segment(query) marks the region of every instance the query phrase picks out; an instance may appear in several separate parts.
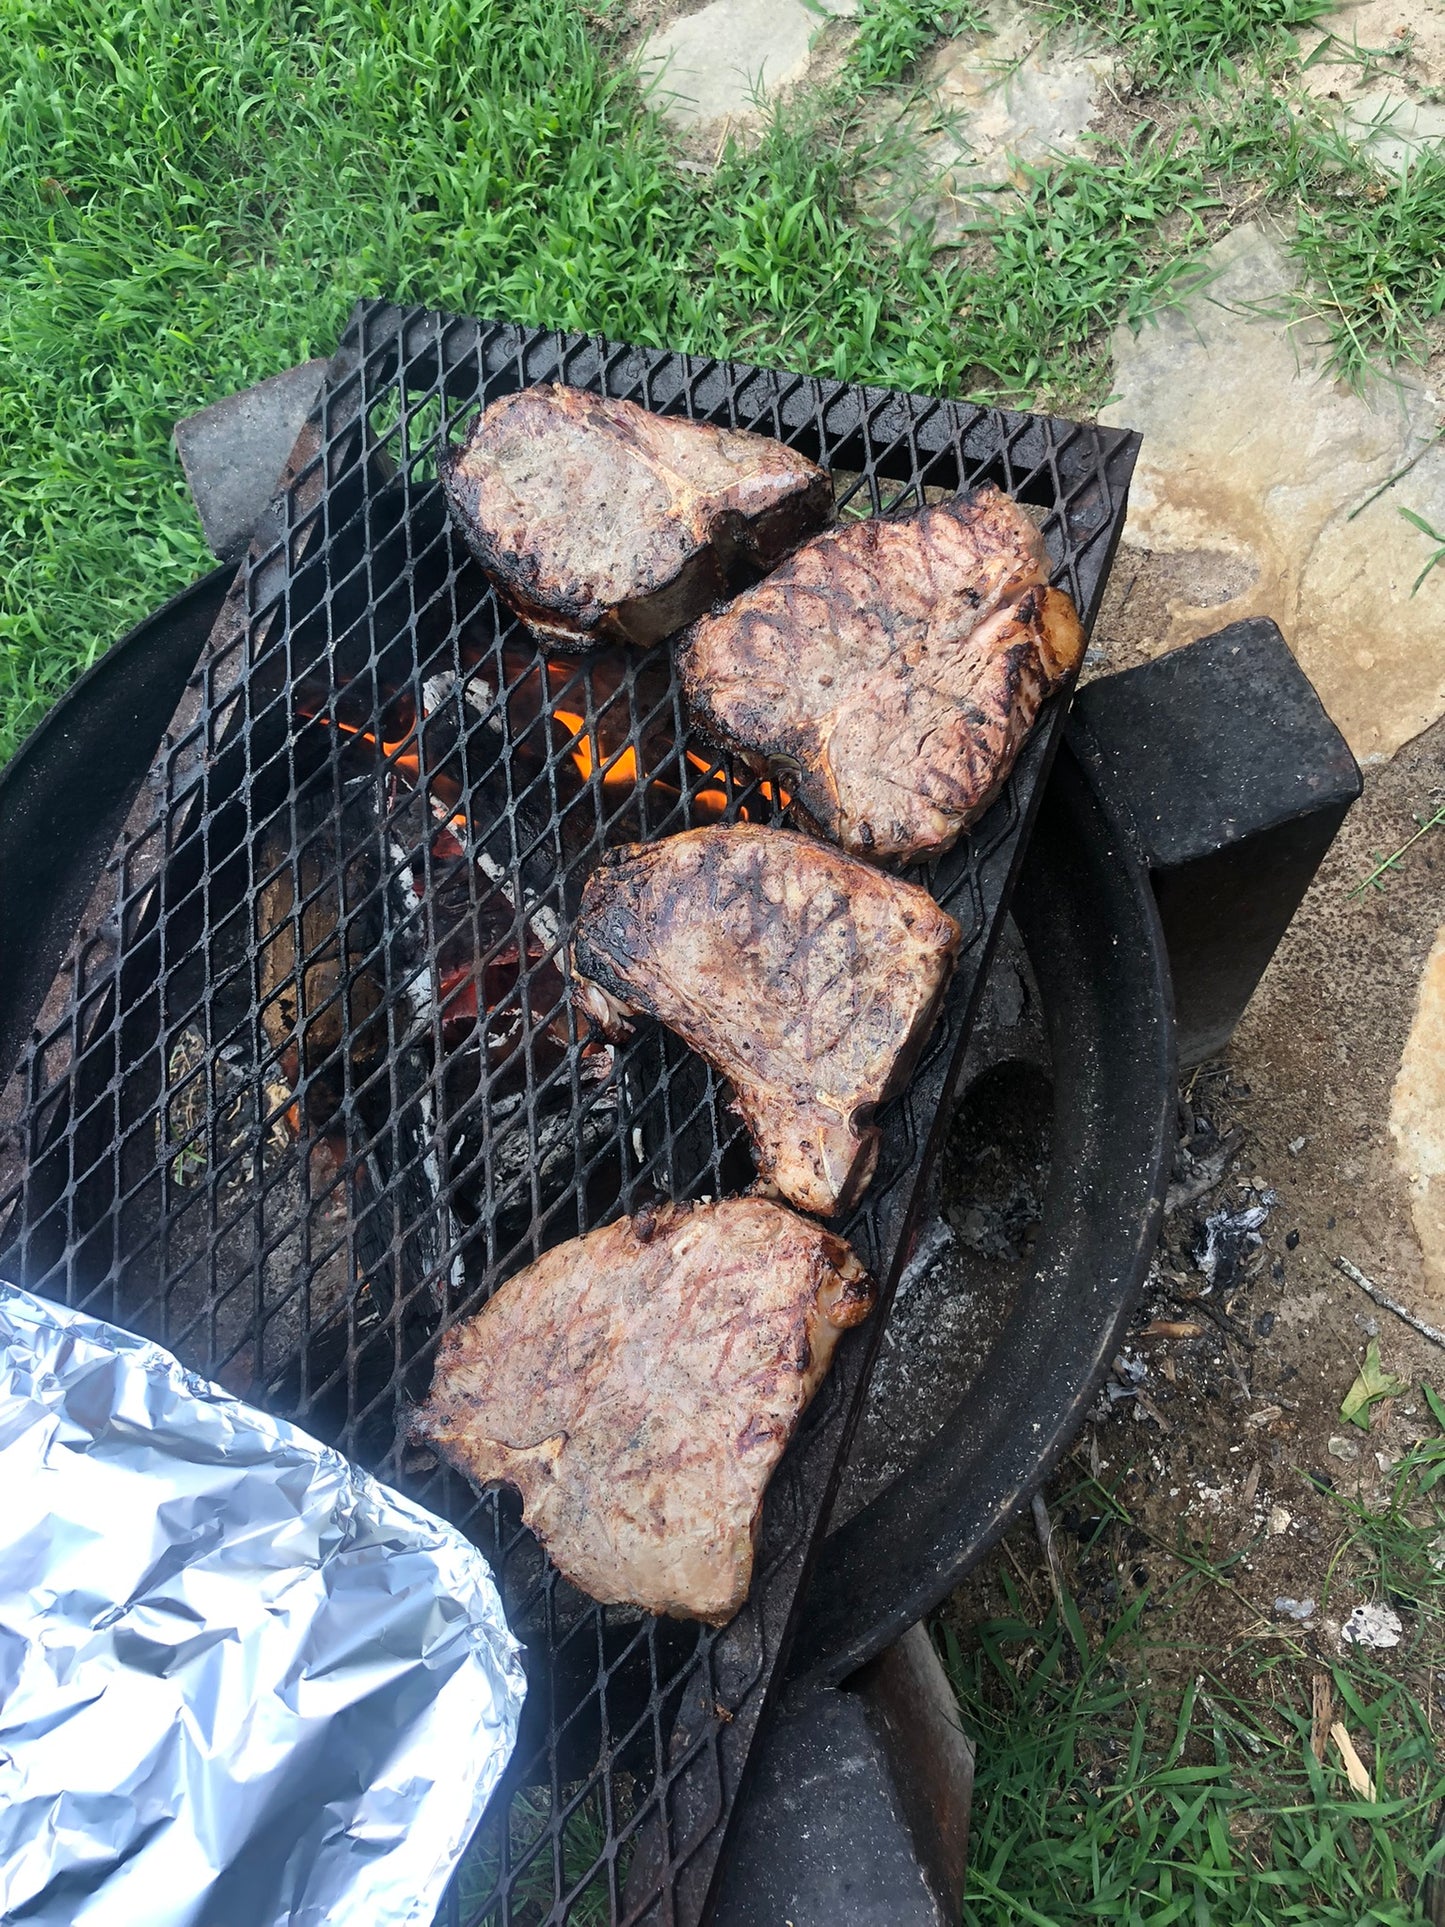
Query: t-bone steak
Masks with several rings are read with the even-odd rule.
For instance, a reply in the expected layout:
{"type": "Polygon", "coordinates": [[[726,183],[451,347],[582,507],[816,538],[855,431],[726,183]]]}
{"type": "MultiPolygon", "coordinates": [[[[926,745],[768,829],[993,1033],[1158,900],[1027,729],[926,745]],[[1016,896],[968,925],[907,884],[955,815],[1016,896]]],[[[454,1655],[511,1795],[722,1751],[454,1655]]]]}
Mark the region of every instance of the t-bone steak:
{"type": "Polygon", "coordinates": [[[989,485],[973,494],[904,515],[866,519],[823,533],[725,610],[701,619],[682,642],[679,662],[692,711],[703,730],[759,767],[772,766],[805,814],[846,849],[871,858],[917,859],[945,850],[980,816],[1004,782],[1046,696],[1066,680],[1081,659],[1085,641],[1073,603],[1048,583],[1048,561],[1038,532],[1012,499],[989,485]]]}
{"type": "Polygon", "coordinates": [[[809,836],[761,825],[709,827],[606,853],[586,884],[572,954],[585,1010],[612,1036],[625,1034],[629,1015],[643,1010],[670,1027],[728,1078],[754,1141],[760,1177],[801,1208],[828,1216],[851,1209],[876,1169],[879,1137],[873,1111],[904,1084],[933,1022],[959,947],[960,927],[924,890],[850,858],[809,836]]]}
{"type": "Polygon", "coordinates": [[[497,400],[484,411],[463,443],[443,451],[440,475],[450,512],[472,550],[527,625],[548,642],[575,652],[609,640],[650,646],[695,619],[722,596],[772,566],[830,518],[834,501],[829,476],[806,457],[765,436],[655,414],[633,403],[561,386],[537,385],[497,400]]]}
{"type": "Polygon", "coordinates": [[[703,1205],[664,1205],[555,1247],[502,1287],[479,1314],[443,1336],[430,1395],[409,1429],[479,1487],[502,1481],[520,1490],[526,1520],[564,1577],[597,1600],[723,1624],[747,1597],[764,1488],[826,1371],[841,1333],[866,1317],[876,1299],[873,1285],[844,1241],[774,1202],[743,1197],[703,1205]]]}

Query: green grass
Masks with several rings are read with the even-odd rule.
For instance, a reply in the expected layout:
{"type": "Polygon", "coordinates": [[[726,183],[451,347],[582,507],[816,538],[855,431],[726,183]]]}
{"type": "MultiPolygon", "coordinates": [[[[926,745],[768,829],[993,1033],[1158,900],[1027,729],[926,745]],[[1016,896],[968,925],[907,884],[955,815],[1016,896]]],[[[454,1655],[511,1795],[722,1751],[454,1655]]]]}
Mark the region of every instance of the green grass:
{"type": "MultiPolygon", "coordinates": [[[[1195,142],[1204,179],[1261,185],[1294,228],[1287,245],[1305,277],[1301,308],[1324,324],[1330,338],[1332,371],[1352,385],[1361,386],[1372,372],[1425,361],[1433,345],[1429,324],[1445,314],[1445,154],[1426,148],[1397,179],[1382,168],[1367,147],[1353,144],[1319,102],[1296,94],[1291,107],[1281,103],[1280,61],[1295,45],[1293,33],[1328,10],[1313,0],[1107,0],[1046,0],[1051,12],[1086,23],[1123,44],[1137,72],[1149,85],[1191,101],[1184,137],[1195,142]]],[[[1335,54],[1352,52],[1340,42],[1335,54]]]]}
{"type": "Polygon", "coordinates": [[[1445,536],[1416,512],[1402,508],[1397,512],[1435,546],[1413,583],[1411,590],[1412,597],[1417,593],[1427,578],[1445,559],[1445,536]]]}
{"type": "MultiPolygon", "coordinates": [[[[508,1884],[507,1893],[508,1920],[518,1927],[545,1922],[560,1895],[569,1901],[568,1927],[604,1927],[612,1919],[607,1873],[588,1875],[604,1855],[609,1831],[600,1794],[582,1797],[561,1823],[558,1849],[550,1794],[545,1787],[516,1792],[506,1806],[508,1884]]],[[[500,1814],[490,1807],[461,1859],[453,1883],[460,1919],[492,1927],[500,1917],[500,1905],[481,1913],[501,1885],[500,1814]]],[[[631,1787],[620,1776],[614,1780],[614,1825],[621,1829],[631,1818],[626,1802],[631,1787]]],[[[617,1871],[618,1888],[625,1884],[631,1845],[619,1852],[617,1871]]],[[[576,1799],[577,1788],[569,1788],[566,1795],[576,1799]]]]}
{"type": "MultiPolygon", "coordinates": [[[[173,418],[332,344],[355,296],[381,294],[939,392],[975,391],[1066,405],[1098,390],[1103,330],[1124,305],[1137,314],[1168,291],[1173,271],[1152,258],[1153,225],[1200,192],[1180,155],[1139,150],[1035,176],[969,267],[936,259],[926,236],[859,215],[844,90],[788,109],[749,152],[734,148],[709,182],[682,174],[599,25],[566,0],[439,0],[423,9],[371,0],[140,0],[0,0],[0,543],[0,759],[96,651],[209,562],[168,439],[173,418]]],[[[863,73],[895,72],[939,17],[898,0],[872,0],[863,28],[863,73]]]]}
{"type": "Polygon", "coordinates": [[[1356,1744],[1369,1758],[1379,1797],[1373,1804],[1353,1794],[1333,1749],[1319,1762],[1311,1749],[1308,1685],[1292,1673],[1242,1700],[1202,1671],[1185,1686],[1170,1732],[1157,1735],[1136,1613],[1080,1653],[1055,1615],[1038,1628],[1003,1620],[979,1629],[979,1657],[948,1654],[967,1725],[979,1745],[964,1927],[1061,1927],[1090,1920],[1130,1927],[1287,1927],[1419,1926],[1418,1887],[1431,1860],[1431,1825],[1445,1782],[1419,1702],[1381,1668],[1361,1661],[1329,1667],[1334,1700],[1356,1744]],[[1020,1677],[1011,1663],[1025,1640],[1037,1648],[1020,1677]],[[1261,1718],[1260,1699],[1277,1695],[1270,1718],[1261,1718]]]}
{"type": "Polygon", "coordinates": [[[1224,64],[1275,54],[1292,44],[1285,38],[1329,12],[1334,0],[1047,0],[1050,12],[1100,33],[1122,46],[1137,76],[1155,83],[1186,79],[1212,71],[1224,64]]]}
{"type": "Polygon", "coordinates": [[[936,4],[936,0],[862,0],[857,17],[857,32],[848,53],[848,73],[859,86],[869,87],[898,80],[913,64],[921,53],[936,41],[966,31],[977,31],[985,25],[985,14],[969,3],[950,6],[936,4]]]}
{"type": "Polygon", "coordinates": [[[1123,314],[1137,320],[1173,293],[1190,245],[1204,235],[1199,213],[1213,202],[1197,157],[1172,143],[1103,150],[1049,168],[1027,169],[1021,194],[980,218],[978,255],[966,261],[936,256],[928,231],[903,225],[885,254],[876,229],[855,210],[845,157],[798,135],[795,123],[778,121],[758,147],[731,151],[718,175],[708,236],[718,271],[713,294],[729,303],[726,335],[737,351],[851,379],[870,379],[937,393],[975,392],[1068,405],[1100,390],[1108,348],[1100,333],[1123,314]],[[1184,252],[1164,259],[1158,248],[1158,225],[1176,216],[1184,252]]]}
{"type": "Polygon", "coordinates": [[[977,331],[976,358],[1001,387],[1072,388],[1095,393],[1104,376],[1102,331],[1121,318],[1134,325],[1173,296],[1191,271],[1191,253],[1205,237],[1201,214],[1217,203],[1196,150],[1174,140],[1162,143],[1145,135],[1126,147],[1087,152],[1051,168],[1028,168],[1021,203],[997,211],[988,230],[995,259],[968,292],[969,316],[977,331]],[[1160,224],[1175,220],[1169,248],[1160,246],[1160,224]]]}
{"type": "Polygon", "coordinates": [[[1257,182],[1292,229],[1285,244],[1303,276],[1299,310],[1324,326],[1330,342],[1330,371],[1354,386],[1364,386],[1372,373],[1425,362],[1433,344],[1431,327],[1445,312],[1445,154],[1423,151],[1398,178],[1383,170],[1367,146],[1354,145],[1319,102],[1300,97],[1286,105],[1264,75],[1257,75],[1225,92],[1213,91],[1201,99],[1192,117],[1205,166],[1217,178],[1257,182]]]}
{"type": "MultiPolygon", "coordinates": [[[[1443,1859],[1433,1840],[1436,1807],[1445,1795],[1445,1769],[1418,1688],[1441,1656],[1445,1579],[1434,1563],[1445,1520],[1435,1483],[1445,1472],[1445,1439],[1408,1454],[1382,1511],[1345,1504],[1334,1571],[1349,1570],[1351,1590],[1389,1597],[1406,1620],[1406,1640],[1396,1652],[1320,1659],[1306,1634],[1288,1626],[1252,1643],[1235,1639],[1230,1685],[1215,1677],[1221,1639],[1207,1631],[1210,1594],[1234,1593],[1233,1556],[1215,1564],[1178,1540],[1174,1582],[1140,1597],[1092,1633],[1069,1595],[1036,1625],[1011,1580],[1004,1582],[1012,1613],[974,1629],[966,1651],[947,1624],[941,1628],[945,1657],[978,1752],[965,1927],[1067,1927],[1090,1920],[1139,1927],[1419,1927],[1422,1878],[1443,1859]],[[1334,1747],[1318,1761],[1311,1746],[1313,1675],[1325,1672],[1335,1711],[1369,1766],[1379,1798],[1371,1802],[1353,1793],[1334,1747]]],[[[1088,1481],[1089,1506],[1130,1525],[1114,1494],[1088,1481]]]]}
{"type": "Polygon", "coordinates": [[[137,615],[208,563],[167,438],[174,417],[300,358],[330,349],[355,295],[382,292],[650,339],[698,332],[689,283],[676,269],[697,219],[630,87],[599,55],[580,12],[558,0],[440,0],[423,8],[364,0],[215,0],[207,6],[155,0],[124,8],[91,0],[0,0],[0,442],[0,757],[80,666],[137,615]]]}
{"type": "Polygon", "coordinates": [[[1339,157],[1332,195],[1301,207],[1293,250],[1311,279],[1315,309],[1331,328],[1334,368],[1347,379],[1358,380],[1373,364],[1424,361],[1429,347],[1426,323],[1445,312],[1445,154],[1426,149],[1397,180],[1381,173],[1365,155],[1339,157]]]}
{"type": "MultiPolygon", "coordinates": [[[[1095,145],[1053,170],[1027,170],[1020,192],[982,217],[965,254],[939,254],[924,224],[870,212],[859,181],[875,157],[857,146],[859,100],[908,68],[936,31],[976,20],[972,4],[943,9],[930,0],[867,0],[846,74],[829,92],[789,103],[752,147],[732,146],[710,179],[686,174],[615,56],[612,23],[567,0],[439,0],[423,9],[382,0],[0,0],[0,733],[1,761],[71,678],[132,621],[205,568],[209,560],[168,439],[175,417],[331,345],[357,295],[388,295],[933,392],[974,394],[1070,410],[1106,392],[1109,328],[1174,298],[1221,183],[1257,180],[1303,210],[1297,248],[1348,375],[1372,357],[1422,352],[1421,318],[1445,303],[1445,161],[1423,163],[1390,192],[1324,128],[1292,117],[1263,83],[1195,103],[1175,139],[1095,145]]],[[[1063,0],[1188,90],[1216,56],[1240,57],[1306,18],[1311,0],[1113,0],[1104,11],[1063,0]]]]}

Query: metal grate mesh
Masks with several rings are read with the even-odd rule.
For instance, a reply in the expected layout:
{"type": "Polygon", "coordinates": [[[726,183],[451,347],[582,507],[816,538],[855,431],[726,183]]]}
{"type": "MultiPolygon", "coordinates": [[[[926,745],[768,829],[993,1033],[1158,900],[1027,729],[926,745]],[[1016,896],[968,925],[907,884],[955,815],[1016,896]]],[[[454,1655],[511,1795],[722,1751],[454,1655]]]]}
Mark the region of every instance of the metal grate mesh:
{"type": "MultiPolygon", "coordinates": [[[[197,1369],[303,1423],[460,1523],[493,1560],[532,1680],[518,1753],[443,1909],[448,1923],[700,1920],[749,1749],[780,1661],[883,1316],[850,1337],[768,1492],[753,1593],[720,1632],[593,1605],[550,1569],[506,1494],[478,1500],[460,1481],[398,1445],[398,1418],[425,1391],[436,1335],[547,1246],[657,1197],[737,1191],[751,1176],[747,1142],[715,1074],[667,1034],[647,1026],[615,1053],[588,1044],[568,1005],[566,948],[582,880],[604,844],[665,835],[717,817],[771,820],[772,792],[691,736],[667,651],[549,660],[510,616],[447,525],[434,451],[497,394],[553,379],[786,440],[835,472],[841,513],[875,513],[990,479],[1039,509],[1057,580],[1091,621],[1122,524],[1134,438],[1098,429],[373,303],[357,308],[269,523],[263,525],[8,1095],[14,1178],[0,1181],[0,1268],[37,1289],[160,1339],[197,1369]]],[[[845,1231],[888,1295],[899,1267],[974,1000],[1064,711],[1054,703],[975,836],[921,877],[965,928],[962,965],[910,1091],[886,1110],[879,1177],[845,1231]]]]}

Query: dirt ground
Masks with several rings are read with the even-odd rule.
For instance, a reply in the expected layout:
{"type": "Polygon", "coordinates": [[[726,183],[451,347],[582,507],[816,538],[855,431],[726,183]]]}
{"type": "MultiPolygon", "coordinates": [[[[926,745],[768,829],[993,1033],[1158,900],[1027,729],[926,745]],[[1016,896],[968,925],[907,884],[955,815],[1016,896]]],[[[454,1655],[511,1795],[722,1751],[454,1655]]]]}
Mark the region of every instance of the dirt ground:
{"type": "MultiPolygon", "coordinates": [[[[1086,1616],[1107,1624],[1134,1590],[1166,1580],[1177,1530],[1194,1553],[1229,1565],[1231,1584],[1201,1595],[1180,1666],[1228,1668],[1235,1653],[1285,1635],[1322,1659],[1339,1656],[1339,1626],[1365,1594],[1343,1543],[1341,1497],[1377,1508],[1390,1490],[1394,1461],[1436,1428],[1417,1390],[1423,1378],[1445,1394],[1445,1354],[1374,1303],[1336,1267],[1341,1256],[1428,1322],[1445,1327],[1445,1298],[1429,1290],[1388,1125],[1390,1098],[1426,957],[1445,911],[1445,831],[1427,834],[1380,889],[1355,890],[1378,859],[1404,844],[1445,784],[1445,723],[1365,773],[1365,786],[1222,1059],[1183,1074],[1175,1186],[1197,1193],[1171,1212],[1131,1340],[1072,1457],[1050,1489],[1067,1577],[1086,1616]],[[1369,1433],[1341,1419],[1339,1410],[1373,1338],[1383,1365],[1411,1389],[1374,1407],[1369,1433]],[[1087,1472],[1113,1488],[1136,1526],[1094,1557],[1091,1510],[1066,1499],[1087,1472]],[[1254,1209],[1263,1217],[1256,1233],[1225,1234],[1212,1285],[1200,1266],[1210,1216],[1254,1209]],[[1277,1608],[1278,1599],[1316,1602],[1303,1623],[1277,1608]]],[[[1095,674],[1142,661],[1171,594],[1209,586],[1177,579],[1193,562],[1124,549],[1096,635],[1095,674]]],[[[1026,1519],[956,1595],[948,1614],[960,1631],[1003,1611],[1007,1573],[1046,1611],[1048,1583],[1032,1524],[1026,1519]]],[[[1422,1681],[1422,1698],[1438,1695],[1443,1679],[1422,1681]]]]}

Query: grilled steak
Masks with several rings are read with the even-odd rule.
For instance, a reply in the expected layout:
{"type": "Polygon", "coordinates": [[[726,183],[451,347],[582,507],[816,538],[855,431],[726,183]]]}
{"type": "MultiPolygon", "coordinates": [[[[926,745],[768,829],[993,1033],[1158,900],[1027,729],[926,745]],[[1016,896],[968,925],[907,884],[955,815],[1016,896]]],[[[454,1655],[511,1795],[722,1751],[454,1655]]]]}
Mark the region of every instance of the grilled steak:
{"type": "Polygon", "coordinates": [[[526,1519],[564,1576],[597,1600],[722,1624],[738,1610],[748,1591],[762,1495],[775,1465],[828,1368],[839,1334],[867,1316],[876,1295],[845,1242],[776,1204],[748,1197],[704,1205],[667,1205],[554,1248],[500,1289],[479,1314],[443,1337],[430,1395],[409,1428],[478,1486],[506,1481],[522,1493],[526,1519]]]}
{"type": "Polygon", "coordinates": [[[654,414],[633,403],[543,384],[497,400],[479,418],[465,442],[443,453],[440,470],[448,507],[472,550],[528,625],[549,642],[573,651],[616,639],[648,647],[694,619],[751,572],[770,568],[832,514],[829,476],[805,457],[766,437],[654,414]]]}
{"type": "Polygon", "coordinates": [[[722,612],[700,620],[681,646],[680,665],[693,712],[706,731],[761,766],[774,758],[794,801],[825,832],[855,854],[913,859],[946,849],[978,818],[1004,782],[1045,698],[1078,665],[1085,640],[1068,596],[1047,586],[1047,560],[1039,536],[1016,504],[989,486],[973,495],[903,516],[867,519],[823,534],[722,612]]]}
{"type": "Polygon", "coordinates": [[[743,825],[707,828],[606,853],[586,886],[573,952],[583,1006],[613,1035],[635,1009],[649,1012],[677,1032],[730,1080],[756,1147],[760,1175],[797,1206],[826,1216],[849,1209],[876,1168],[879,1133],[871,1121],[874,1108],[904,1083],[933,1021],[959,945],[960,928],[923,890],[842,855],[812,838],[782,830],[743,825]]]}

